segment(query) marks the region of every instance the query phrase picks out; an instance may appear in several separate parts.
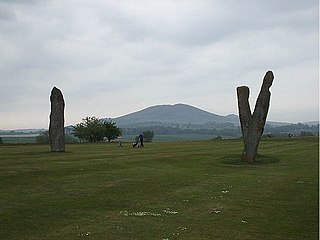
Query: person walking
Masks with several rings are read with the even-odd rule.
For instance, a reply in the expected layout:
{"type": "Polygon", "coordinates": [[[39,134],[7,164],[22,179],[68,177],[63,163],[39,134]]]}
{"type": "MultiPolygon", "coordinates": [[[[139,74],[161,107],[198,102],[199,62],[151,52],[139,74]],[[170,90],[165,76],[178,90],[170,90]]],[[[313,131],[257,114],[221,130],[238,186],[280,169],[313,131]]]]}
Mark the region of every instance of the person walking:
{"type": "Polygon", "coordinates": [[[141,131],[139,135],[140,147],[144,147],[144,136],[142,132],[141,131]]]}
{"type": "Polygon", "coordinates": [[[117,138],[118,142],[118,147],[122,147],[122,143],[121,136],[120,136],[117,138]]]}

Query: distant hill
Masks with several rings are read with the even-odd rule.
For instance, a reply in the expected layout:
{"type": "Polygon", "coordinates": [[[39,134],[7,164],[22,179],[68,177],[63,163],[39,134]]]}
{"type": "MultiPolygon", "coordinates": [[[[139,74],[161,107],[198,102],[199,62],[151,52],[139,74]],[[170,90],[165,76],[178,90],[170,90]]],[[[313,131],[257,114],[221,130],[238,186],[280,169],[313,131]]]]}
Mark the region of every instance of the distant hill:
{"type": "MultiPolygon", "coordinates": [[[[176,104],[174,105],[158,105],[149,107],[142,110],[119,117],[110,120],[116,122],[117,126],[123,129],[124,135],[133,135],[140,131],[152,130],[157,135],[199,134],[206,134],[213,137],[218,136],[226,138],[234,138],[241,137],[241,133],[239,119],[237,115],[232,114],[225,116],[219,115],[185,104],[176,104]]],[[[265,132],[270,136],[286,137],[290,134],[297,136],[314,136],[319,134],[318,126],[312,126],[301,124],[294,124],[282,122],[275,122],[267,121],[265,128],[265,132]]]]}
{"type": "Polygon", "coordinates": [[[193,124],[202,125],[210,123],[230,123],[235,125],[239,125],[239,120],[238,116],[231,114],[232,115],[223,116],[208,112],[192,106],[184,104],[177,104],[173,105],[160,105],[152,106],[142,110],[113,119],[112,120],[117,123],[118,126],[123,127],[129,127],[143,125],[173,124],[193,124]]]}
{"type": "MultiPolygon", "coordinates": [[[[158,125],[163,125],[167,126],[172,125],[204,125],[213,127],[217,128],[229,126],[233,125],[235,127],[240,125],[239,118],[236,114],[230,114],[225,116],[219,115],[200,109],[196,107],[185,104],[178,103],[180,104],[168,105],[157,105],[146,108],[142,110],[119,117],[111,119],[121,128],[142,127],[158,125]]],[[[291,124],[291,123],[267,121],[267,125],[275,126],[279,127],[291,124]]]]}

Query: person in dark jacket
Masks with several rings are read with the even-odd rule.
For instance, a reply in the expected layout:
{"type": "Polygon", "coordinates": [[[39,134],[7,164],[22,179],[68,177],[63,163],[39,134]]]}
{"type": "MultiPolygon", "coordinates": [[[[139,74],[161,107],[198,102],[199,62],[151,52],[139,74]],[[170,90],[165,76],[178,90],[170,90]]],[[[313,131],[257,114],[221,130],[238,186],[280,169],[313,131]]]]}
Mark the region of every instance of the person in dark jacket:
{"type": "Polygon", "coordinates": [[[144,136],[142,132],[141,131],[139,135],[140,147],[144,147],[143,141],[144,143],[144,136]]]}

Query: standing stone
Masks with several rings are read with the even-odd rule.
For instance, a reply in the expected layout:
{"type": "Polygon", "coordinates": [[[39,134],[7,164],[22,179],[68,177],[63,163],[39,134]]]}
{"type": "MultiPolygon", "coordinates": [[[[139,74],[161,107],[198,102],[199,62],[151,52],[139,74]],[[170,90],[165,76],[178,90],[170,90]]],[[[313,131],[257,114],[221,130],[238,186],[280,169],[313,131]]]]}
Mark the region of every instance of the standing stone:
{"type": "Polygon", "coordinates": [[[51,92],[50,100],[51,104],[50,122],[49,129],[49,136],[51,148],[52,153],[53,152],[64,152],[65,150],[65,141],[64,120],[64,111],[65,105],[62,93],[58,88],[54,87],[51,92]]]}
{"type": "Polygon", "coordinates": [[[269,90],[273,82],[274,76],[272,71],[268,71],[264,77],[262,86],[258,97],[256,102],[255,109],[252,115],[251,112],[249,102],[249,88],[246,86],[241,86],[237,88],[238,106],[242,133],[244,145],[244,149],[242,155],[242,159],[247,162],[251,163],[255,161],[257,155],[257,151],[260,140],[263,133],[269,107],[271,94],[269,90]]]}

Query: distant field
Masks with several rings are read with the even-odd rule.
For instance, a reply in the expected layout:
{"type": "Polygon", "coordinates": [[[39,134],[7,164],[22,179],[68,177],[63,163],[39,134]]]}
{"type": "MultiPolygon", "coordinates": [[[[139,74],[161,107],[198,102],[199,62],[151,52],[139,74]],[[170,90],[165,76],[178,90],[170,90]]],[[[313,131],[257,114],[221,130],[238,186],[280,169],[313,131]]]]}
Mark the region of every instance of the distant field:
{"type": "Polygon", "coordinates": [[[252,165],[243,164],[239,161],[242,145],[240,140],[147,143],[144,149],[133,149],[127,142],[122,149],[115,144],[67,144],[65,153],[50,153],[48,145],[27,144],[23,145],[0,145],[0,213],[1,239],[116,239],[195,239],[270,239],[275,240],[298,239],[318,239],[319,221],[319,171],[319,138],[299,138],[295,139],[264,139],[260,144],[258,164],[252,165]]]}
{"type": "MultiPolygon", "coordinates": [[[[169,134],[167,135],[156,135],[154,138],[154,142],[178,141],[194,141],[205,140],[209,140],[215,137],[214,135],[208,134],[169,134]]],[[[2,137],[3,143],[8,144],[15,144],[32,143],[36,143],[36,136],[33,135],[29,136],[27,134],[23,136],[14,136],[16,135],[2,137]]],[[[127,142],[133,142],[136,136],[134,135],[124,135],[122,139],[127,142]]]]}
{"type": "MultiPolygon", "coordinates": [[[[215,137],[214,135],[210,134],[168,134],[166,135],[155,135],[153,141],[156,142],[178,141],[194,141],[205,140],[209,140],[215,137]]],[[[134,141],[135,137],[135,135],[127,135],[123,136],[123,138],[124,141],[130,142],[134,141]]]]}
{"type": "Polygon", "coordinates": [[[9,137],[2,137],[2,139],[3,143],[8,144],[17,144],[30,143],[34,143],[36,142],[36,138],[35,136],[29,137],[21,137],[11,136],[9,137]]]}

